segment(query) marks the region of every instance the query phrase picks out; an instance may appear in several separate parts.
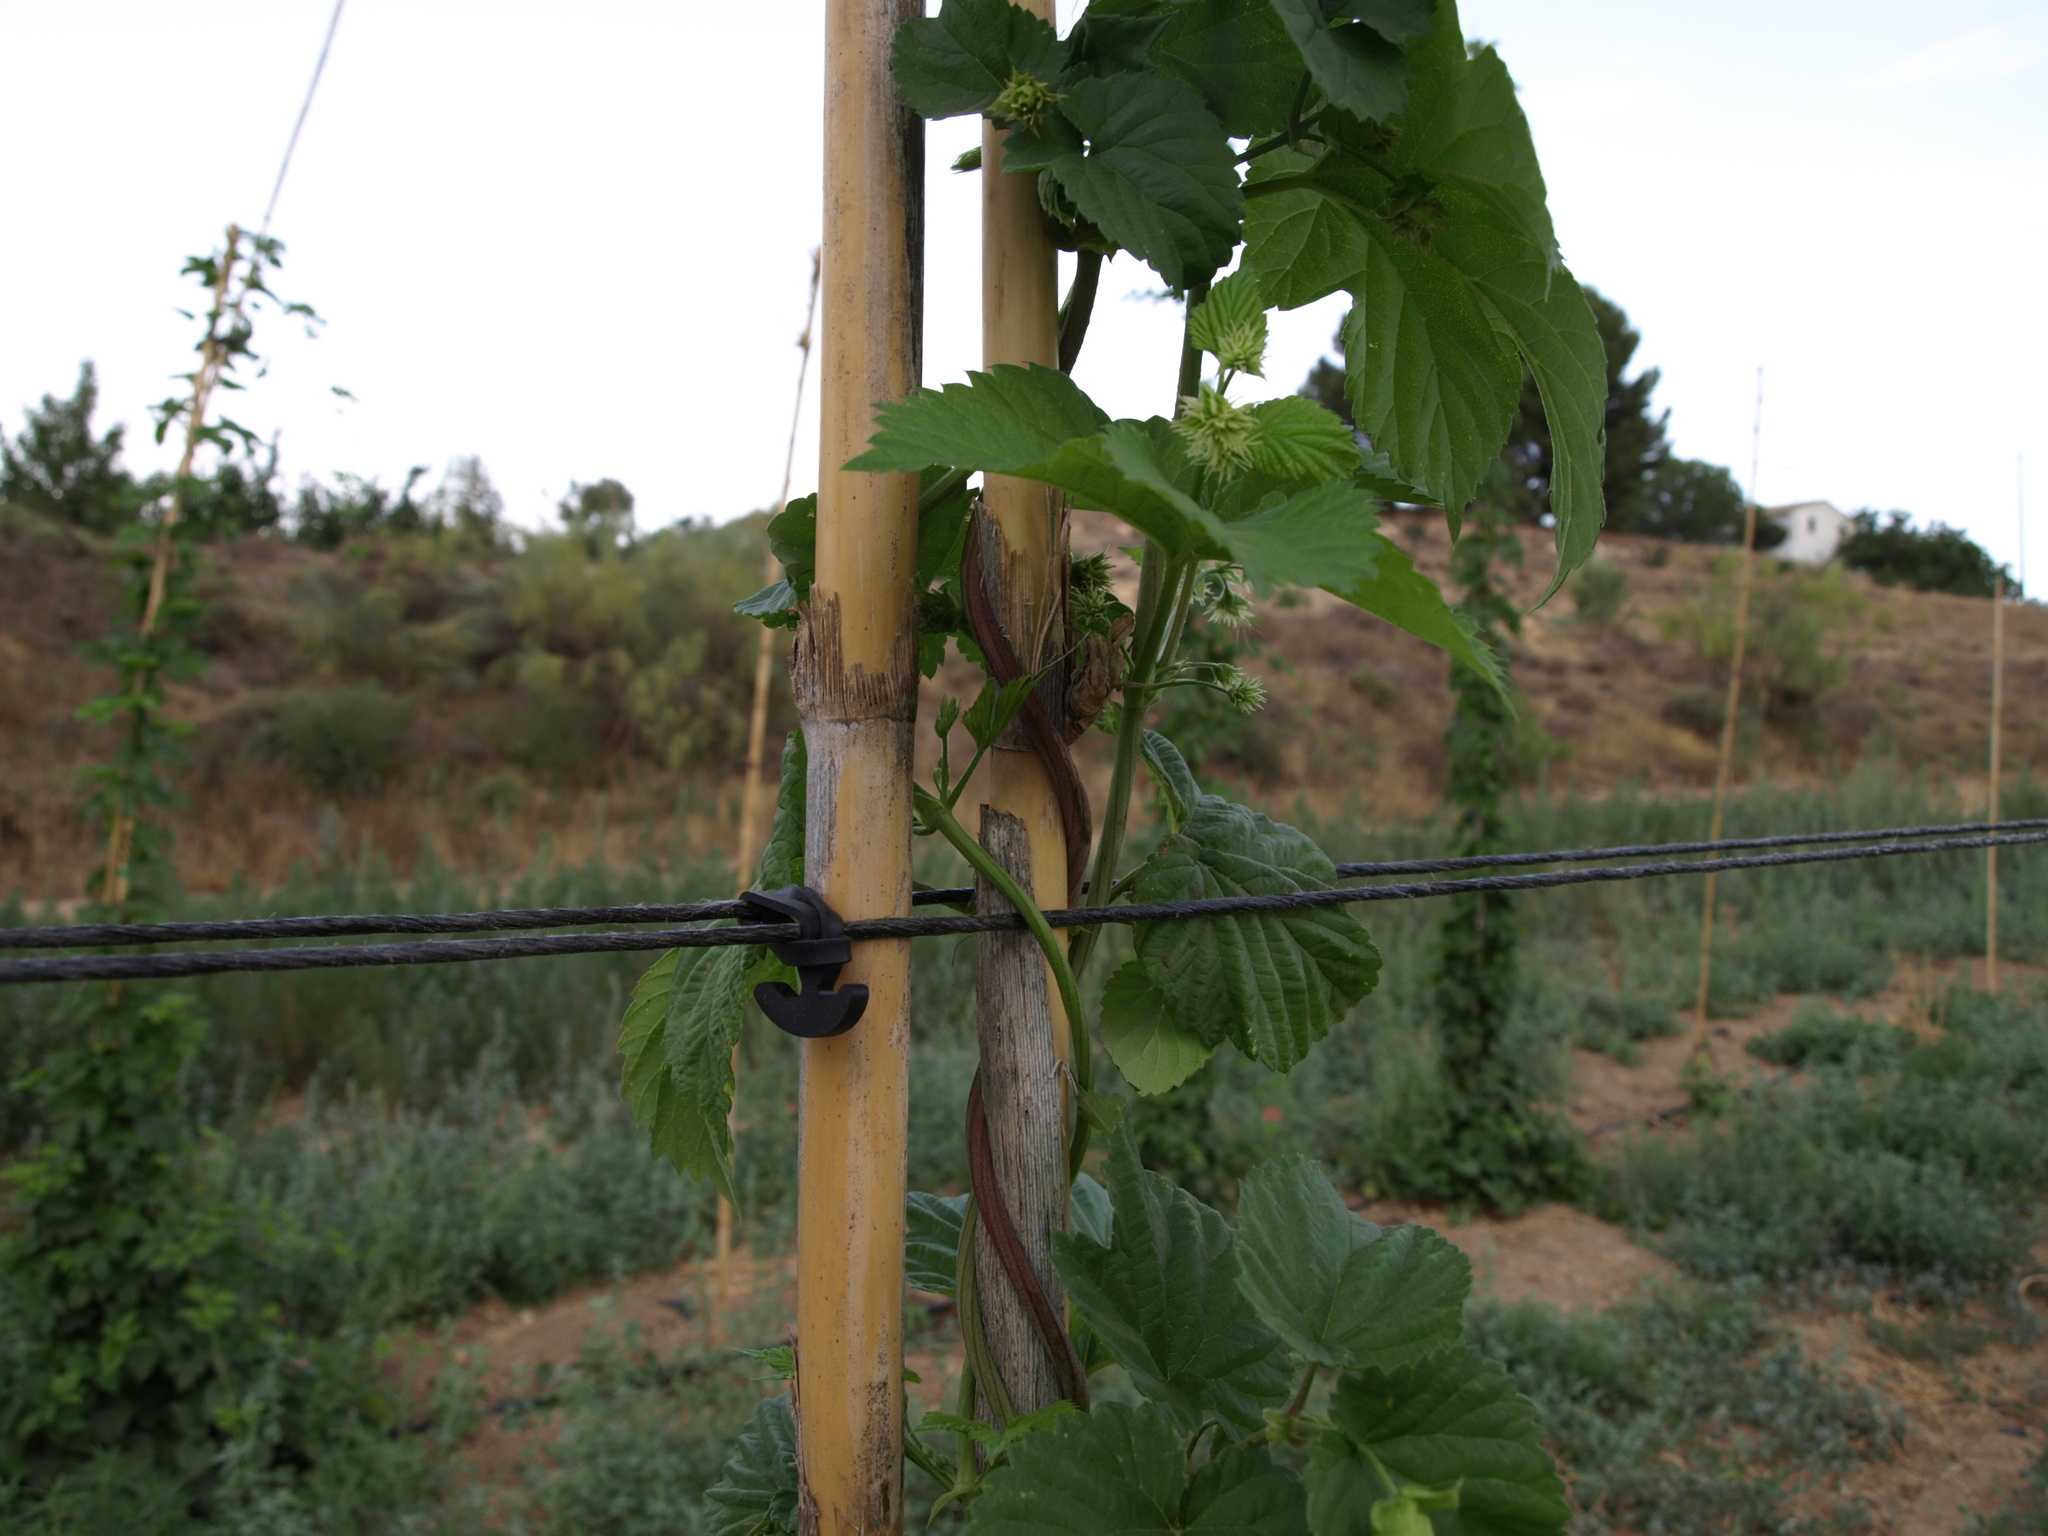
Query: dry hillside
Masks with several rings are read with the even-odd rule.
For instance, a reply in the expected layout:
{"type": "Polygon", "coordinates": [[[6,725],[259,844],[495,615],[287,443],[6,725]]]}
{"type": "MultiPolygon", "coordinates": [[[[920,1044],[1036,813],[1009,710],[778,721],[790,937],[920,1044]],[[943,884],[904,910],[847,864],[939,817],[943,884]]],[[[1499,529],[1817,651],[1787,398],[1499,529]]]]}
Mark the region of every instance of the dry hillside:
{"type": "MultiPolygon", "coordinates": [[[[476,722],[502,714],[552,640],[459,678],[425,667],[386,682],[417,709],[395,771],[372,793],[330,794],[260,747],[281,698],[349,683],[365,665],[338,639],[331,593],[405,565],[378,549],[323,553],[255,537],[209,550],[198,585],[208,604],[199,639],[209,667],[173,690],[173,711],[195,727],[185,779],[193,810],[180,830],[180,870],[194,889],[221,889],[239,874],[263,886],[321,848],[373,849],[403,868],[426,851],[456,867],[514,867],[546,846],[558,860],[621,855],[653,834],[670,848],[724,841],[737,765],[727,751],[676,768],[603,734],[572,773],[520,755],[476,722]]],[[[1991,615],[1984,601],[1873,587],[1861,576],[1792,574],[1761,560],[1753,694],[1766,708],[1742,730],[1744,772],[1809,778],[1871,751],[1981,787],[1986,748],[1991,615]]],[[[1522,754],[1532,779],[1592,793],[1625,781],[1680,792],[1710,780],[1723,668],[1709,657],[1728,625],[1730,553],[1618,536],[1603,543],[1612,613],[1581,611],[1582,575],[1526,622],[1514,669],[1528,702],[1522,754]]],[[[1432,649],[1320,593],[1283,593],[1263,608],[1250,665],[1272,684],[1270,710],[1211,754],[1206,771],[1283,805],[1303,794],[1327,810],[1355,801],[1386,817],[1426,811],[1437,797],[1448,708],[1445,660],[1432,649]]],[[[78,813],[78,770],[107,751],[105,732],[74,717],[110,676],[80,651],[112,624],[117,589],[104,544],[11,513],[0,521],[0,891],[67,899],[81,892],[92,850],[78,813]]],[[[2038,763],[2048,745],[2048,609],[2014,608],[2008,632],[2008,762],[2038,763]]],[[[452,621],[395,586],[386,628],[422,653],[447,642],[452,621]]],[[[1403,519],[1396,535],[1431,574],[1442,577],[1450,543],[1439,519],[1403,519]]],[[[1517,591],[1533,604],[1553,569],[1548,536],[1531,529],[1517,591]]],[[[1107,549],[1129,537],[1104,517],[1081,517],[1076,545],[1107,549]]],[[[447,569],[435,575],[443,597],[494,578],[493,569],[447,569]]],[[[690,647],[671,642],[670,674],[661,686],[687,690],[690,647]]],[[[1106,739],[1092,736],[1080,748],[1090,770],[1106,770],[1106,739]]],[[[614,571],[594,568],[580,601],[598,604],[614,571]]],[[[940,682],[965,686],[957,665],[940,682]]]]}

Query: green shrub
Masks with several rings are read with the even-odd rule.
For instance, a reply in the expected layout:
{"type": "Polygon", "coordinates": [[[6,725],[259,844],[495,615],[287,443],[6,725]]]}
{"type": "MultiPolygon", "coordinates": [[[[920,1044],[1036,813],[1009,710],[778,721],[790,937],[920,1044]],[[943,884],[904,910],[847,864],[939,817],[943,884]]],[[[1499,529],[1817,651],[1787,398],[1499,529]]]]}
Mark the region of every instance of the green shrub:
{"type": "Polygon", "coordinates": [[[313,785],[334,795],[363,794],[379,786],[398,768],[411,733],[414,715],[412,703],[374,684],[356,684],[330,690],[300,690],[289,697],[280,709],[271,730],[270,743],[277,756],[313,785]]]}
{"type": "Polygon", "coordinates": [[[535,1117],[504,1077],[485,1069],[433,1111],[409,1113],[369,1098],[328,1108],[315,1103],[304,1119],[253,1138],[236,1153],[236,1191],[245,1203],[273,1208],[317,1239],[279,1277],[299,1313],[320,1329],[369,1331],[451,1316],[491,1294],[517,1305],[544,1304],[569,1283],[611,1280],[672,1263],[695,1247],[709,1227],[709,1196],[662,1161],[649,1157],[610,1080],[594,1070],[535,1117]]]}
{"type": "Polygon", "coordinates": [[[1950,1364],[1959,1358],[1976,1355],[2001,1336],[1999,1330],[1949,1309],[1939,1308],[1918,1322],[1909,1323],[1872,1319],[1866,1323],[1866,1335],[1881,1348],[1902,1359],[1950,1364]]]}
{"type": "Polygon", "coordinates": [[[1630,584],[1626,572],[1618,565],[1606,560],[1594,560],[1583,566],[1570,582],[1577,617],[1584,622],[1605,628],[1614,625],[1620,617],[1630,594],[1630,584]]]}
{"type": "Polygon", "coordinates": [[[609,714],[598,699],[563,693],[550,696],[524,693],[481,707],[470,719],[478,738],[494,752],[541,777],[560,783],[589,782],[600,770],[609,714]]]}
{"type": "Polygon", "coordinates": [[[58,1476],[37,1492],[0,1485],[0,1515],[12,1517],[6,1528],[20,1536],[153,1536],[198,1536],[205,1528],[190,1513],[190,1500],[184,1486],[143,1455],[103,1452],[81,1467],[58,1476]]]}
{"type": "MultiPolygon", "coordinates": [[[[1770,727],[1810,736],[1818,705],[1842,687],[1849,675],[1848,662],[1833,637],[1843,622],[1858,610],[1862,599],[1836,566],[1815,572],[1777,562],[1760,562],[1754,571],[1745,646],[1744,693],[1752,696],[1770,727]]],[[[1704,660],[1723,671],[1733,659],[1738,566],[1734,556],[1722,556],[1715,560],[1710,581],[1700,598],[1668,620],[1668,631],[1690,638],[1704,660]]],[[[1713,716],[1719,730],[1720,709],[1713,716]]]]}
{"type": "Polygon", "coordinates": [[[538,1530],[546,1536],[672,1536],[706,1529],[701,1493],[719,1479],[735,1438],[768,1388],[757,1365],[730,1356],[714,1361],[686,1352],[664,1357],[645,1347],[631,1323],[613,1333],[594,1330],[573,1368],[562,1378],[549,1409],[561,1426],[545,1460],[528,1472],[524,1490],[539,1515],[538,1530]]]}
{"type": "Polygon", "coordinates": [[[1636,1046],[1647,1040],[1671,1037],[1683,1028],[1679,1015],[1680,999],[1669,989],[1652,992],[1632,991],[1596,991],[1585,994],[1579,1008],[1575,1037],[1578,1044],[1623,1060],[1633,1060],[1636,1046]]]}
{"type": "Polygon", "coordinates": [[[1827,1008],[1807,1005],[1799,1009],[1789,1027],[1746,1042],[1746,1052],[1772,1064],[1801,1069],[1844,1066],[1873,1068],[1894,1064],[1903,1053],[1918,1044],[1913,1032],[1901,1027],[1873,1023],[1855,1015],[1844,1015],[1827,1008]]]}
{"type": "Polygon", "coordinates": [[[2048,1149],[2037,1129],[2048,1112],[2048,1003],[2019,1004],[1957,991],[1948,1002],[1948,1039],[1906,1050],[1894,1037],[1876,1056],[1855,1047],[1835,1066],[1813,1062],[1818,1080],[1805,1091],[1750,1091],[1737,1097],[1723,1120],[1699,1127],[1688,1141],[1645,1136],[1627,1142],[1610,1174],[1609,1205],[1615,1215],[1661,1235],[1666,1252],[1709,1279],[1755,1274],[1783,1283],[1859,1271],[1899,1277],[1929,1294],[1953,1294],[2006,1277],[2027,1255],[2035,1204],[2048,1174],[2048,1149]]]}
{"type": "Polygon", "coordinates": [[[248,1378],[285,1345],[280,1321],[265,1284],[266,1245],[274,1252],[287,1238],[277,1227],[260,1228],[219,1194],[217,1179],[192,1139],[179,1080],[205,1029],[187,997],[148,998],[131,988],[115,1004],[88,994],[67,1011],[68,1036],[22,1084],[41,1107],[42,1139],[4,1175],[16,1191],[8,1229],[0,1237],[0,1352],[0,1475],[46,1477],[105,1451],[136,1452],[187,1484],[209,1473],[248,1378]]]}
{"type": "Polygon", "coordinates": [[[71,1036],[27,1084],[43,1109],[43,1139],[6,1174],[19,1191],[0,1250],[0,1514],[17,1514],[28,1529],[54,1532],[185,1531],[188,1508],[236,1531],[311,1531],[310,1513],[342,1511],[350,1529],[423,1499],[433,1487],[416,1448],[393,1436],[403,1416],[360,1340],[320,1340],[295,1331],[286,1272],[311,1260],[315,1245],[270,1211],[230,1200],[219,1153],[193,1140],[181,1081],[204,1029],[185,997],[148,998],[131,989],[116,1003],[96,993],[67,1011],[71,1036]]]}
{"type": "Polygon", "coordinates": [[[1710,740],[1719,739],[1726,713],[1726,689],[1690,685],[1674,688],[1661,710],[1663,720],[1710,740]]]}
{"type": "Polygon", "coordinates": [[[1967,1536],[2041,1536],[2048,1531],[2048,1451],[2038,1455],[2028,1470],[2025,1481],[2004,1508],[1991,1514],[1973,1514],[1966,1528],[1967,1536]]]}
{"type": "Polygon", "coordinates": [[[1600,1314],[1564,1314],[1543,1305],[1475,1304],[1467,1319],[1474,1345],[1506,1364],[1519,1389],[1533,1401],[1551,1447],[1572,1472],[1579,1531],[1630,1529],[1690,1536],[1775,1533],[1790,1528],[1801,1494],[1810,1499],[1858,1461],[1889,1455],[1904,1435],[1905,1419],[1875,1395],[1845,1380],[1834,1366],[1812,1362],[1798,1341],[1773,1328],[1753,1299],[1738,1291],[1676,1288],[1600,1314]]]}
{"type": "Polygon", "coordinates": [[[1402,695],[1401,685],[1383,669],[1368,661],[1359,663],[1347,676],[1347,684],[1376,709],[1383,711],[1391,710],[1399,701],[1402,695]]]}

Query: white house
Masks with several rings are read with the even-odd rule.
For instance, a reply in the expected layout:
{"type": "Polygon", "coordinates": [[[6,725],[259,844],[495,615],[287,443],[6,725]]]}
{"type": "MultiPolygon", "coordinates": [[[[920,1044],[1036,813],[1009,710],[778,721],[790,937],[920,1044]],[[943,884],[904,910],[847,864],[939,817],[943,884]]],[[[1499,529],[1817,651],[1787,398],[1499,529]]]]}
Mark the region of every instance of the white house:
{"type": "Polygon", "coordinates": [[[1785,541],[1769,552],[1779,559],[1816,566],[1824,565],[1834,558],[1840,545],[1854,526],[1853,519],[1826,501],[1810,501],[1765,509],[1765,514],[1786,533],[1785,541]]]}

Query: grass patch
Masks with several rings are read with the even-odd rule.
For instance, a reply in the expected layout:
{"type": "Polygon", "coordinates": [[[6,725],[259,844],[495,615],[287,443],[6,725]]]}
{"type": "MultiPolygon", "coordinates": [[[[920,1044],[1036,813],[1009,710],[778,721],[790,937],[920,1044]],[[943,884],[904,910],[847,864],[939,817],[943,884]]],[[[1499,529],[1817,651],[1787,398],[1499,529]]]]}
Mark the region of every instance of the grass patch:
{"type": "Polygon", "coordinates": [[[1550,1444],[1569,1469],[1579,1536],[1620,1528],[1688,1536],[1780,1532],[1791,1528],[1793,1498],[1816,1480],[1892,1452],[1905,1432],[1903,1416],[1826,1364],[1810,1361],[1797,1340],[1774,1330],[1752,1295],[1739,1288],[1680,1286],[1602,1314],[1565,1313],[1538,1304],[1473,1306],[1468,1324],[1474,1344],[1507,1365],[1520,1390],[1533,1401],[1550,1444]]]}
{"type": "Polygon", "coordinates": [[[1918,1036],[1904,1027],[1874,1023],[1856,1015],[1845,1015],[1824,1006],[1802,1005],[1787,1028],[1747,1041],[1745,1051],[1763,1061],[1800,1070],[1839,1067],[1853,1071],[1878,1070],[1895,1065],[1901,1056],[1918,1045],[1918,1036]]]}
{"type": "Polygon", "coordinates": [[[1764,1088],[1734,1093],[1719,1118],[1706,1120],[1686,1139],[1642,1134],[1624,1143],[1610,1170],[1607,1213],[1653,1235],[1664,1250],[1698,1275],[1719,1280],[1754,1274],[1782,1284],[1849,1275],[1903,1281],[1913,1296],[1954,1297],[2009,1276],[2024,1259],[2035,1229],[2038,1194],[2048,1175],[2048,1144],[2039,1133],[2048,1109],[2048,998],[1994,998],[1959,988],[1947,995],[1943,1037],[1907,1048],[1881,1033],[1818,1026],[1808,1034],[1848,1044],[1833,1064],[1816,1064],[1813,1085],[1802,1089],[1764,1088]]]}
{"type": "Polygon", "coordinates": [[[1874,1344],[1900,1359],[1945,1364],[1977,1354],[2004,1335],[2001,1330],[1948,1309],[1937,1309],[1921,1321],[1909,1323],[1873,1318],[1866,1323],[1866,1335],[1874,1344]]]}

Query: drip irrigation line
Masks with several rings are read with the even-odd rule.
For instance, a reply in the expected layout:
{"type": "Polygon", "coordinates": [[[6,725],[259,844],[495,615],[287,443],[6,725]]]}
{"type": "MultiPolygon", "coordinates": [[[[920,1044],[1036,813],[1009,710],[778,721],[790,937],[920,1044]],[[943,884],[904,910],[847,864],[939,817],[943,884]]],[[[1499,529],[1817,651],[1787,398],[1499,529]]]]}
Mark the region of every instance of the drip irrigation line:
{"type": "MultiPolygon", "coordinates": [[[[177,978],[220,973],[461,962],[579,953],[622,952],[791,942],[801,936],[796,924],[750,924],[728,927],[260,950],[113,955],[0,962],[0,983],[177,978]]],[[[1493,891],[1529,890],[1736,870],[1788,866],[2048,842],[2048,831],[2029,832],[1663,863],[1179,901],[1049,910],[1043,916],[1055,928],[1305,910],[1345,904],[1420,899],[1493,891]]],[[[896,917],[847,921],[844,932],[849,940],[903,939],[1025,929],[1025,920],[1015,912],[941,917],[896,917]]]]}
{"type": "MultiPolygon", "coordinates": [[[[225,942],[396,934],[457,934],[638,923],[672,924],[745,918],[749,909],[735,899],[681,904],[502,910],[436,914],[357,914],[263,919],[0,928],[0,949],[83,949],[152,944],[225,942]]],[[[1981,833],[1985,823],[1972,823],[1786,835],[1705,842],[1652,844],[1335,865],[1335,877],[1344,879],[1648,857],[1857,841],[1897,840],[1981,833]]],[[[971,906],[976,896],[973,887],[914,890],[912,905],[971,906]]],[[[2048,828],[2048,818],[1999,822],[2000,833],[2048,828]]]]}

